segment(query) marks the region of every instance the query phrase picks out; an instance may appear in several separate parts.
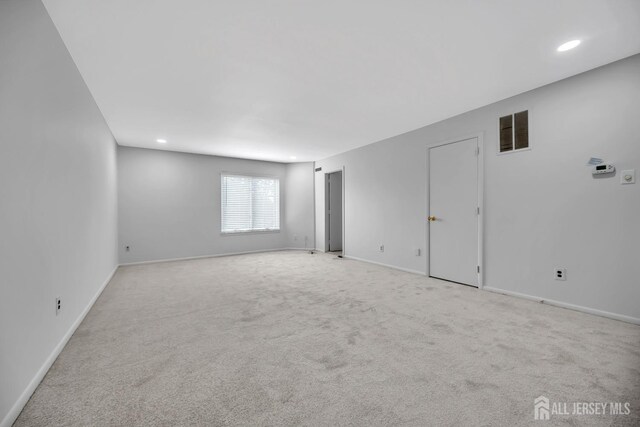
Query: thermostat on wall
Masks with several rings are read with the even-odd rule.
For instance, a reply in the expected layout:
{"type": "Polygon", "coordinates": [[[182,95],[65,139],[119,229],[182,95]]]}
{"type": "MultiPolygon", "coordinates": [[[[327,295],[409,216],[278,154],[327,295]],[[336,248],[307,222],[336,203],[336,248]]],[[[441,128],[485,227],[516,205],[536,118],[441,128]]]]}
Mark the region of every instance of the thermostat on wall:
{"type": "Polygon", "coordinates": [[[600,164],[602,165],[597,165],[593,167],[592,174],[595,175],[603,174],[607,174],[615,172],[615,166],[611,164],[600,164]]]}

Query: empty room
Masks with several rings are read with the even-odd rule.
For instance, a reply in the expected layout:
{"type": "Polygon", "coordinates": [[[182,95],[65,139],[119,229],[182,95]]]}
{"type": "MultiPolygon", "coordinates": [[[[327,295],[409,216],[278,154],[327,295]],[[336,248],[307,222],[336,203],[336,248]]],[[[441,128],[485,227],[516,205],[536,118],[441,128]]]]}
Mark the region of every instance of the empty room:
{"type": "Polygon", "coordinates": [[[345,1],[277,0],[0,0],[0,397],[0,426],[504,426],[537,425],[640,426],[640,157],[640,2],[636,0],[345,1]]]}

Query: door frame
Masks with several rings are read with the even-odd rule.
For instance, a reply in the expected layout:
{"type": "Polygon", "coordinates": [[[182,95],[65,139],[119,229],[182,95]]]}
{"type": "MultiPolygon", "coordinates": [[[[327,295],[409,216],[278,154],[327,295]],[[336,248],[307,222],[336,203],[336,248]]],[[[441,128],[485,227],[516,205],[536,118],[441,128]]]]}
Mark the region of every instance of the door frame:
{"type": "Polygon", "coordinates": [[[478,277],[478,289],[484,288],[484,272],[485,268],[484,263],[484,131],[445,140],[428,146],[426,152],[426,184],[426,212],[424,216],[425,226],[426,243],[425,247],[426,263],[426,275],[430,277],[430,226],[426,217],[430,215],[430,150],[439,147],[464,141],[473,138],[477,138],[479,151],[477,158],[478,174],[477,187],[477,201],[479,209],[478,220],[478,244],[477,251],[478,255],[477,260],[480,271],[477,273],[478,277]]]}
{"type": "Polygon", "coordinates": [[[342,208],[342,214],[341,218],[342,226],[342,231],[341,235],[342,241],[342,256],[345,256],[346,249],[345,242],[346,242],[345,235],[345,171],[345,167],[343,166],[337,169],[328,171],[324,173],[324,220],[325,226],[324,235],[324,245],[323,252],[329,252],[329,215],[327,214],[327,210],[329,196],[329,192],[327,191],[329,184],[328,182],[330,173],[342,172],[341,188],[342,208]]]}

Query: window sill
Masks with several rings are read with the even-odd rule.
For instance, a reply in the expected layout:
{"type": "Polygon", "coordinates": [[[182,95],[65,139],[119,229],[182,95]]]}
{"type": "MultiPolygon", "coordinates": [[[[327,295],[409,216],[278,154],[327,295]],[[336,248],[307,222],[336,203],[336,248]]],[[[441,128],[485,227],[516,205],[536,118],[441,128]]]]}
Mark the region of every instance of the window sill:
{"type": "Polygon", "coordinates": [[[498,150],[497,155],[506,155],[511,154],[528,151],[531,151],[531,147],[525,147],[527,148],[523,148],[506,151],[501,152],[499,151],[498,150]]]}
{"type": "Polygon", "coordinates": [[[256,230],[244,231],[224,232],[220,232],[221,236],[235,236],[244,235],[265,234],[273,234],[280,233],[280,229],[274,230],[276,229],[272,230],[256,230]]]}

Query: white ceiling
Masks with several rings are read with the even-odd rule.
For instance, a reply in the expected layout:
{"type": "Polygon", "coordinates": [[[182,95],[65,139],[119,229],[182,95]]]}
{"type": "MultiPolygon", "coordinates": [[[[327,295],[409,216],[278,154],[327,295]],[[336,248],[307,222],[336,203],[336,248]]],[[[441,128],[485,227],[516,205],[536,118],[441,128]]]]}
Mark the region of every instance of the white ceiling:
{"type": "Polygon", "coordinates": [[[430,124],[443,119],[640,52],[640,0],[397,0],[42,0],[116,138],[123,145],[286,162],[316,160],[430,124]],[[557,53],[555,47],[574,38],[584,42],[571,52],[557,53]],[[164,146],[155,142],[157,137],[169,140],[164,146]]]}

